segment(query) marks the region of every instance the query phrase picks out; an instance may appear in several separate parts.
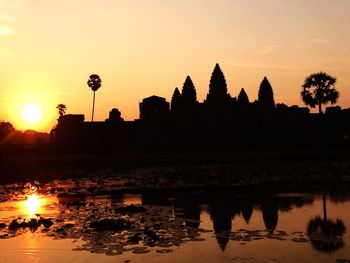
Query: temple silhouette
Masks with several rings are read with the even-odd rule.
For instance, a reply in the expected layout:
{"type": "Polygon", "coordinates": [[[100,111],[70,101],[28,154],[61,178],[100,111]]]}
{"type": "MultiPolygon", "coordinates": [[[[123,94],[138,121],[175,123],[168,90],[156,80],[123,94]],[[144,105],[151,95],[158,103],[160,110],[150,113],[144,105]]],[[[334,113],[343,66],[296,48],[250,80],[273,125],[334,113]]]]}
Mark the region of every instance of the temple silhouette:
{"type": "Polygon", "coordinates": [[[258,99],[251,102],[245,90],[241,89],[236,98],[228,94],[226,79],[220,67],[217,63],[211,75],[208,94],[203,102],[198,102],[195,86],[189,75],[185,80],[181,90],[175,88],[170,103],[164,98],[155,95],[143,99],[139,104],[139,119],[132,121],[125,121],[122,117],[120,111],[114,107],[109,113],[109,118],[104,121],[93,122],[85,121],[84,115],[78,114],[68,114],[59,117],[57,127],[51,131],[51,139],[57,150],[66,151],[200,151],[220,150],[224,151],[275,148],[311,148],[318,147],[321,140],[324,147],[336,148],[349,147],[350,123],[350,109],[342,109],[338,106],[328,107],[323,115],[311,113],[307,107],[291,106],[275,103],[273,89],[268,79],[264,77],[258,90],[258,99]]]}

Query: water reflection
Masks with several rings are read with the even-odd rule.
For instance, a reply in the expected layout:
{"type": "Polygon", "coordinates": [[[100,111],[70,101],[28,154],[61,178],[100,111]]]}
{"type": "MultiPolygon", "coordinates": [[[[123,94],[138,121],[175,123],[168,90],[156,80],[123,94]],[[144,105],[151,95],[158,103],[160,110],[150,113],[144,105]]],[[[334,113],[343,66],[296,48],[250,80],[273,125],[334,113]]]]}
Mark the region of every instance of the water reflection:
{"type": "Polygon", "coordinates": [[[18,198],[16,195],[15,199],[19,199],[21,200],[12,200],[0,202],[0,220],[5,218],[9,219],[10,218],[19,217],[28,218],[35,217],[36,214],[54,214],[58,212],[58,198],[55,196],[43,196],[39,194],[27,194],[18,198]]]}
{"type": "MultiPolygon", "coordinates": [[[[246,195],[241,195],[237,196],[233,194],[219,193],[200,193],[192,194],[184,193],[172,195],[164,191],[159,193],[147,193],[143,194],[141,200],[143,205],[174,206],[175,216],[184,218],[185,222],[195,222],[191,225],[197,229],[200,227],[199,221],[201,212],[205,212],[199,208],[208,206],[208,210],[211,219],[214,232],[219,248],[224,251],[232,238],[232,232],[234,227],[235,217],[242,217],[248,226],[251,218],[258,210],[262,212],[262,220],[268,233],[273,234],[278,225],[279,215],[279,211],[285,212],[290,211],[294,208],[300,208],[307,204],[309,205],[313,203],[313,195],[297,194],[269,195],[254,196],[246,195]]],[[[257,240],[262,237],[256,237],[257,240]]]]}
{"type": "Polygon", "coordinates": [[[241,213],[246,223],[249,224],[250,218],[252,217],[253,211],[253,200],[249,197],[245,197],[247,198],[242,198],[240,203],[241,207],[241,213]]]}
{"type": "MultiPolygon", "coordinates": [[[[147,251],[153,247],[164,249],[163,253],[170,253],[173,247],[189,241],[199,241],[205,238],[214,238],[215,249],[219,251],[231,251],[232,245],[267,239],[278,242],[282,241],[311,243],[312,247],[319,251],[334,252],[345,244],[343,238],[345,231],[345,225],[341,219],[333,220],[328,218],[326,198],[321,202],[312,194],[250,195],[227,193],[188,192],[173,193],[165,191],[128,194],[114,192],[110,194],[104,192],[100,195],[89,195],[84,193],[74,194],[68,191],[55,196],[48,196],[44,197],[39,193],[29,194],[25,200],[0,203],[0,223],[4,222],[8,226],[11,221],[6,220],[2,213],[5,209],[12,216],[11,220],[18,215],[32,217],[41,214],[37,218],[52,218],[52,226],[46,227],[43,220],[38,231],[50,236],[64,239],[68,238],[84,240],[86,244],[76,249],[81,250],[114,255],[129,251],[124,247],[131,245],[145,247],[147,251]],[[323,208],[323,218],[319,216],[314,217],[310,220],[311,215],[317,214],[317,210],[305,215],[300,208],[306,210],[317,207],[312,205],[315,199],[318,208],[323,208]],[[294,215],[295,209],[299,211],[298,216],[294,215]],[[18,211],[9,208],[19,207],[18,211]]],[[[135,253],[146,253],[145,250],[135,250],[135,253]]]]}
{"type": "Polygon", "coordinates": [[[52,214],[56,214],[58,211],[58,198],[55,196],[44,196],[37,194],[29,194],[24,201],[20,201],[17,206],[19,207],[18,212],[19,215],[25,217],[29,218],[34,217],[37,215],[52,214]]]}
{"type": "Polygon", "coordinates": [[[222,251],[224,251],[227,245],[229,240],[232,227],[232,221],[234,216],[232,204],[226,200],[213,200],[209,205],[209,210],[212,221],[215,234],[218,244],[222,251]]]}
{"type": "Polygon", "coordinates": [[[327,211],[326,194],[324,193],[322,194],[323,214],[323,220],[319,215],[309,221],[307,228],[307,232],[309,236],[312,246],[316,249],[320,251],[330,253],[334,252],[340,248],[344,246],[344,242],[342,238],[346,230],[345,226],[342,220],[337,218],[335,221],[327,218],[327,211]]]}
{"type": "Polygon", "coordinates": [[[269,197],[264,197],[262,201],[262,210],[264,223],[266,228],[269,233],[273,233],[277,225],[278,221],[278,214],[279,206],[277,197],[273,196],[267,196],[269,197]]]}
{"type": "Polygon", "coordinates": [[[38,210],[41,205],[42,201],[37,195],[33,194],[32,196],[31,194],[25,202],[25,206],[26,205],[28,211],[27,214],[29,216],[33,216],[38,213],[38,210]]]}
{"type": "Polygon", "coordinates": [[[139,194],[127,194],[122,196],[122,203],[125,205],[140,205],[142,204],[141,195],[139,194]]]}

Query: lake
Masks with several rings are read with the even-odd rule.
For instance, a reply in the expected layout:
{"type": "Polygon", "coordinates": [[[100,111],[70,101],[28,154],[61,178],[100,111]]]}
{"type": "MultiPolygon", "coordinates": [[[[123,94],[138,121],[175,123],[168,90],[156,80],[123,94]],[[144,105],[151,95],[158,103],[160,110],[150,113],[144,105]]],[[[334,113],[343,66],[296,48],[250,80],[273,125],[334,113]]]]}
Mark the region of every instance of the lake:
{"type": "Polygon", "coordinates": [[[69,180],[63,182],[14,184],[0,187],[0,262],[189,262],[350,262],[350,194],[314,193],[264,193],[263,189],[257,192],[248,194],[247,190],[243,191],[228,189],[213,190],[187,189],[175,189],[138,191],[118,190],[118,182],[105,182],[101,185],[88,181],[69,180]]]}

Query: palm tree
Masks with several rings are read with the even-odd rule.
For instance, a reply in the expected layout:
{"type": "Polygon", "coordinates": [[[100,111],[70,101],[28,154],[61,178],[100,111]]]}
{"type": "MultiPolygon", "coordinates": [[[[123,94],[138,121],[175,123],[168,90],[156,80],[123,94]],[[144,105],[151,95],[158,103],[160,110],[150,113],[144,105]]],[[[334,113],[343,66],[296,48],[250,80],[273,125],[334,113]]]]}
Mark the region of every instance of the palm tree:
{"type": "Polygon", "coordinates": [[[319,114],[322,115],[322,104],[326,104],[330,102],[331,104],[335,104],[339,97],[339,92],[335,88],[336,78],[331,76],[326,73],[322,72],[318,72],[310,75],[306,78],[304,83],[302,87],[301,96],[305,104],[311,106],[313,109],[317,104],[319,108],[319,114]]]}
{"type": "Polygon", "coordinates": [[[56,108],[58,111],[59,116],[63,116],[66,112],[66,106],[63,104],[58,104],[56,107],[56,108]]]}
{"type": "Polygon", "coordinates": [[[88,86],[92,89],[93,93],[93,100],[92,117],[92,123],[93,121],[94,116],[95,98],[95,93],[101,86],[101,82],[102,82],[100,78],[97,74],[91,74],[87,82],[88,86]]]}

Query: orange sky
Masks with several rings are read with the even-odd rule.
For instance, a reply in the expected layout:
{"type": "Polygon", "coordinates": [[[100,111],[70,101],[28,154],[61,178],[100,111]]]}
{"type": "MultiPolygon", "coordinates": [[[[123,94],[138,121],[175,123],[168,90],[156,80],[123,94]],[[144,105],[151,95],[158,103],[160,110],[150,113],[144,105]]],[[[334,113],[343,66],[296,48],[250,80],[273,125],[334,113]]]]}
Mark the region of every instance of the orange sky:
{"type": "Polygon", "coordinates": [[[256,99],[259,84],[264,76],[268,76],[274,90],[276,102],[303,105],[299,95],[304,78],[313,72],[324,71],[338,78],[337,87],[340,93],[339,106],[350,107],[350,36],[348,28],[350,23],[350,1],[346,0],[263,0],[190,0],[137,0],[133,1],[105,0],[62,0],[58,1],[36,0],[0,0],[0,71],[1,77],[0,120],[10,121],[19,129],[33,128],[48,132],[57,120],[56,104],[65,103],[69,113],[83,113],[89,121],[91,117],[92,93],[86,84],[89,74],[96,73],[102,77],[102,88],[96,92],[95,120],[106,120],[110,108],[117,107],[122,113],[122,117],[127,120],[138,118],[138,104],[143,98],[154,94],[165,97],[169,102],[175,86],[181,87],[187,74],[191,76],[196,87],[199,101],[203,101],[208,90],[210,76],[215,63],[219,63],[226,77],[230,94],[237,97],[240,88],[245,88],[251,101],[256,99]],[[21,108],[28,103],[38,103],[44,110],[43,121],[34,127],[21,121],[21,108]]]}

